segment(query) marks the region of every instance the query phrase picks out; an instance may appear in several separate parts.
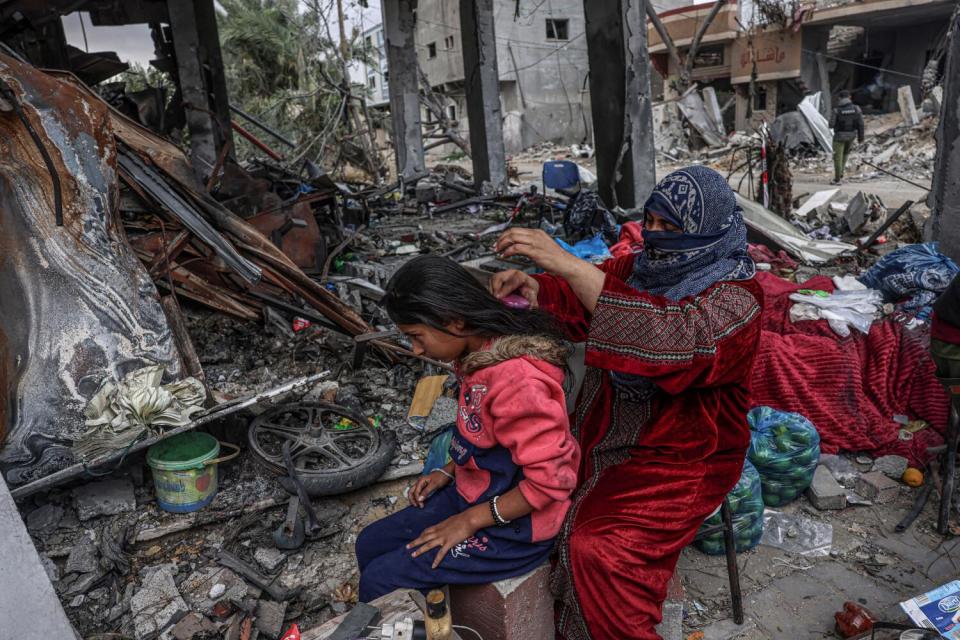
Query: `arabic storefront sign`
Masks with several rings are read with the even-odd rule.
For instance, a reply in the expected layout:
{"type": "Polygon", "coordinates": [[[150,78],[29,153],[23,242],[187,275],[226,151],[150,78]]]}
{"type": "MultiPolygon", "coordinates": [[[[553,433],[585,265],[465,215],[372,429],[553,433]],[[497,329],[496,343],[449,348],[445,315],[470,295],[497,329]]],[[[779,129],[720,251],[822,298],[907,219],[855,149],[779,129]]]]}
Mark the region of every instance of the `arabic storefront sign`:
{"type": "Polygon", "coordinates": [[[764,32],[756,35],[751,39],[744,34],[733,42],[731,54],[731,82],[735,84],[749,82],[755,61],[758,81],[768,81],[796,77],[800,75],[801,63],[801,33],[764,32]]]}

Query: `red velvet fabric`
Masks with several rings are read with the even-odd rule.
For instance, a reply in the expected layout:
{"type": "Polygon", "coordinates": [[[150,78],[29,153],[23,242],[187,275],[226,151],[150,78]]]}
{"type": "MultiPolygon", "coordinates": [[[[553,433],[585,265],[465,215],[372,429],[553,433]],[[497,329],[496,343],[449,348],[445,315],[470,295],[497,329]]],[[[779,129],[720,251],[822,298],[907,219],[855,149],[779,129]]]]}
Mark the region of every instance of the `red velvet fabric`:
{"type": "Polygon", "coordinates": [[[821,437],[821,451],[825,453],[854,452],[876,456],[894,454],[906,457],[916,466],[922,466],[928,458],[925,448],[941,444],[949,411],[949,398],[935,375],[935,366],[929,353],[929,336],[923,328],[911,330],[895,320],[876,321],[867,336],[855,331],[848,339],[837,336],[823,320],[794,322],[789,321],[790,294],[800,289],[834,290],[829,278],[818,276],[798,285],[766,273],[759,273],[755,279],[763,288],[765,302],[760,350],[750,379],[754,406],[767,406],[804,415],[815,425],[821,437]],[[893,420],[895,414],[927,420],[933,426],[914,435],[911,440],[900,440],[901,425],[893,420]]]}
{"type": "Polygon", "coordinates": [[[714,510],[739,479],[749,436],[745,414],[750,407],[748,381],[760,334],[762,291],[754,281],[718,283],[700,295],[678,302],[634,290],[626,284],[634,261],[629,255],[602,265],[608,276],[593,316],[589,318],[565,281],[540,275],[540,306],[557,317],[573,339],[587,342],[587,375],[579,398],[574,430],[583,452],[574,504],[558,539],[558,558],[552,585],[562,600],[558,608],[558,632],[566,640],[618,638],[644,640],[660,638],[653,629],[661,617],[661,605],[681,550],[690,543],[702,521],[714,510]],[[656,385],[654,393],[628,391],[611,383],[610,371],[645,377],[656,385]]]}

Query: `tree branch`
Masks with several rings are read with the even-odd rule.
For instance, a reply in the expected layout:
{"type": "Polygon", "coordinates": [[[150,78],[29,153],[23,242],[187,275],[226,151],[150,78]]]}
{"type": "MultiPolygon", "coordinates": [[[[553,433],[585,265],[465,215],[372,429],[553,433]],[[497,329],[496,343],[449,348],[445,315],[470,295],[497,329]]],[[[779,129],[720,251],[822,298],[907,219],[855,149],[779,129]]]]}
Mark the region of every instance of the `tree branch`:
{"type": "Polygon", "coordinates": [[[693,37],[687,52],[685,64],[682,68],[680,79],[683,90],[689,86],[693,67],[694,61],[702,40],[707,30],[721,10],[727,4],[727,0],[717,0],[710,11],[699,26],[693,37]]]}

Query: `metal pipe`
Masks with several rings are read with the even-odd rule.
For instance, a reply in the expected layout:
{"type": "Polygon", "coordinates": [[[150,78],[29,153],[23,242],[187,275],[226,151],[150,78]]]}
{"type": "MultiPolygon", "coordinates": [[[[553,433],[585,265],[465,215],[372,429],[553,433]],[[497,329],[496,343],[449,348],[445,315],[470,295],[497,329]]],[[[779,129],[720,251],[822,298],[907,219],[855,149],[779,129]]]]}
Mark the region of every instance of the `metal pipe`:
{"type": "Polygon", "coordinates": [[[252,144],[260,149],[275,161],[283,161],[283,156],[269,147],[236,122],[231,121],[231,125],[233,129],[252,144]]]}
{"type": "Polygon", "coordinates": [[[862,163],[872,167],[890,176],[917,187],[925,190],[926,191],[930,191],[931,187],[922,185],[911,181],[902,177],[866,160],[861,160],[862,163]]]}
{"type": "Polygon", "coordinates": [[[230,103],[229,107],[231,111],[245,119],[255,126],[291,148],[295,148],[296,144],[255,117],[230,103]]]}

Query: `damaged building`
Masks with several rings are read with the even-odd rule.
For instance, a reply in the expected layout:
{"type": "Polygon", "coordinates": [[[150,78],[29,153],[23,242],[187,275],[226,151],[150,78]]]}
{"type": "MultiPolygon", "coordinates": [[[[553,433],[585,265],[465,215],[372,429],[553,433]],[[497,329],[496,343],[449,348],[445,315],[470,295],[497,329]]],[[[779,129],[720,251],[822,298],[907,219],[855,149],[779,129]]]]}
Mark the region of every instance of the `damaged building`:
{"type": "Polygon", "coordinates": [[[651,60],[663,80],[664,99],[677,98],[685,89],[684,82],[692,81],[715,93],[721,111],[724,132],[750,130],[764,122],[771,123],[778,115],[795,110],[805,95],[821,92],[821,113],[830,114],[831,98],[844,89],[852,91],[854,101],[867,113],[886,113],[900,110],[900,87],[909,87],[911,97],[917,109],[942,74],[944,48],[954,3],[949,0],[928,0],[908,4],[878,0],[851,2],[824,1],[803,3],[753,0],[727,3],[717,12],[711,3],[671,8],[657,14],[673,43],[669,46],[652,23],[648,26],[651,60]],[[688,78],[680,78],[684,70],[670,51],[671,47],[680,52],[684,59],[696,34],[700,35],[688,78]]]}

